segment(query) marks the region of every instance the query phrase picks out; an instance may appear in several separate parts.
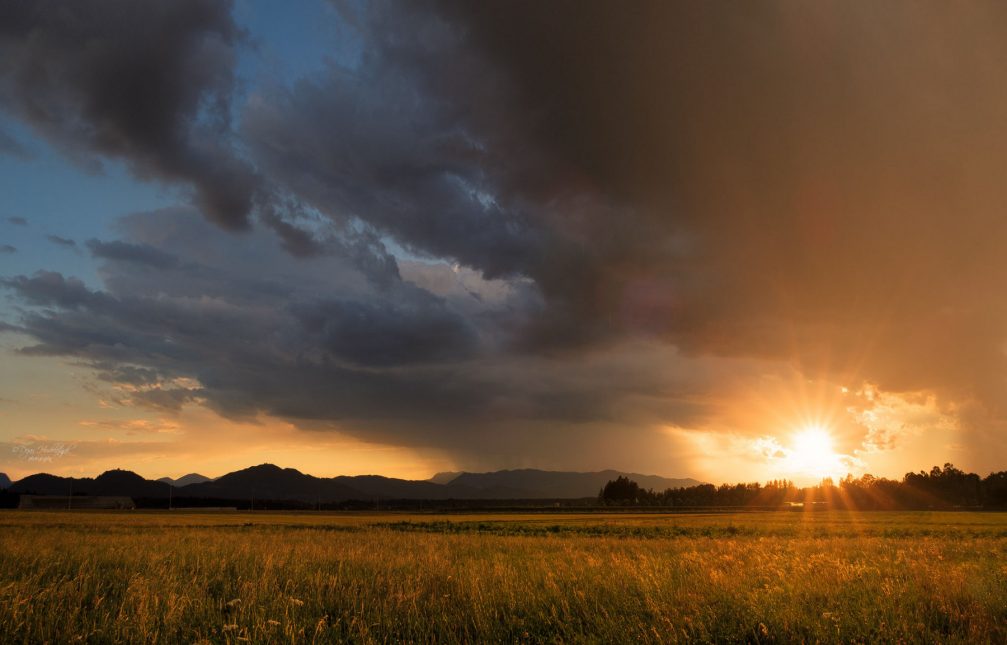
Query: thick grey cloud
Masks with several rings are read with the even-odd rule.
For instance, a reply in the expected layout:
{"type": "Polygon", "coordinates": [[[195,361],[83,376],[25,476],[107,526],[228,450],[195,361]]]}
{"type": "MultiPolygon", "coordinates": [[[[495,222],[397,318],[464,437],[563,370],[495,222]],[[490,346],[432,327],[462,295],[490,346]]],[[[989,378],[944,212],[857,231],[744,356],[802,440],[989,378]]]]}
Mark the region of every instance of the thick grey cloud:
{"type": "Polygon", "coordinates": [[[485,191],[484,171],[477,162],[479,142],[469,140],[451,111],[438,104],[424,101],[422,92],[400,76],[383,79],[384,67],[359,74],[336,70],[322,78],[300,81],[292,89],[278,88],[265,101],[252,101],[243,119],[244,130],[256,157],[270,177],[336,221],[363,220],[390,234],[411,249],[437,257],[447,257],[481,269],[489,278],[523,273],[543,250],[539,233],[523,212],[500,208],[485,191]]]}
{"type": "Polygon", "coordinates": [[[183,182],[194,187],[196,204],[210,217],[225,227],[242,228],[251,209],[257,180],[251,167],[234,153],[229,140],[230,101],[233,88],[234,47],[241,37],[231,15],[231,3],[225,0],[170,0],[140,3],[116,0],[96,2],[7,2],[0,6],[0,107],[31,125],[35,130],[84,164],[99,168],[99,156],[124,159],[138,176],[183,182]]]}
{"type": "MultiPolygon", "coordinates": [[[[619,204],[618,219],[595,223],[613,235],[590,290],[578,292],[595,314],[621,316],[632,326],[650,326],[687,351],[784,356],[796,349],[819,368],[823,349],[847,358],[865,351],[871,333],[872,370],[887,377],[902,369],[909,378],[891,379],[897,387],[917,385],[919,376],[944,380],[950,355],[922,372],[905,341],[902,324],[914,321],[919,334],[946,315],[971,327],[971,308],[988,309],[1006,269],[990,239],[999,239],[1006,225],[995,215],[1006,196],[992,152],[1007,139],[997,110],[1007,104],[1007,93],[990,81],[991,65],[1007,53],[996,29],[1005,16],[1002,8],[984,4],[963,12],[902,2],[878,8],[862,3],[821,3],[817,6],[639,3],[631,9],[609,3],[444,3],[438,6],[466,35],[468,46],[514,85],[510,98],[557,176],[578,176],[582,191],[600,193],[619,204]]],[[[1003,338],[975,328],[989,351],[1003,338]]]]}
{"type": "MultiPolygon", "coordinates": [[[[581,446],[603,444],[612,425],[625,419],[690,419],[706,413],[702,401],[655,396],[688,372],[668,366],[674,352],[647,350],[638,354],[646,359],[638,365],[618,353],[581,360],[512,357],[499,349],[511,312],[532,306],[523,290],[472,278],[467,289],[445,288],[442,295],[404,279],[389,285],[376,285],[352,259],[333,254],[302,259],[288,255],[264,230],[238,237],[217,230],[193,213],[173,210],[127,217],[119,226],[125,238],[114,243],[91,241],[88,246],[100,261],[104,290],[93,290],[77,279],[50,272],[4,279],[3,285],[25,306],[17,330],[36,341],[22,352],[67,357],[91,367],[103,382],[122,387],[119,402],[173,411],[188,402],[198,402],[228,417],[243,418],[266,412],[312,428],[335,428],[368,439],[451,450],[474,459],[489,445],[502,463],[521,464],[522,442],[551,432],[554,445],[577,438],[581,446]]],[[[642,424],[641,441],[650,441],[642,424]]]]}
{"type": "Polygon", "coordinates": [[[81,280],[74,278],[67,278],[57,272],[39,271],[33,277],[19,276],[11,278],[4,278],[2,284],[15,290],[27,304],[42,306],[54,306],[68,309],[77,308],[100,296],[88,290],[81,280]]]}
{"type": "Polygon", "coordinates": [[[276,186],[341,225],[360,220],[414,253],[461,263],[488,278],[530,278],[547,306],[533,319],[526,319],[515,346],[549,351],[613,337],[618,325],[589,294],[608,288],[604,282],[620,271],[616,263],[646,261],[629,249],[629,238],[642,233],[611,226],[613,221],[633,219],[633,210],[555,163],[528,127],[531,116],[514,92],[514,81],[469,43],[466,29],[421,5],[375,4],[353,18],[368,45],[359,66],[349,70],[332,65],[327,71],[286,86],[264,86],[243,111],[241,134],[254,158],[276,186]]]}
{"type": "Polygon", "coordinates": [[[640,3],[631,8],[605,3],[442,3],[402,6],[377,4],[359,22],[372,45],[359,68],[305,81],[249,106],[245,133],[264,166],[298,175],[285,183],[318,203],[357,213],[414,247],[492,274],[529,276],[545,298],[545,307],[527,329],[547,348],[578,341],[608,342],[625,335],[650,334],[693,354],[793,360],[805,370],[843,380],[872,379],[895,390],[938,388],[954,396],[980,396],[993,408],[1002,404],[995,387],[1007,369],[1001,348],[1007,324],[999,288],[1007,274],[998,241],[1007,230],[998,214],[1007,198],[996,155],[1007,142],[1007,131],[998,115],[1007,102],[994,70],[1007,51],[998,33],[1004,9],[986,4],[963,11],[905,3],[878,7],[853,2],[802,6],[640,3]],[[331,133],[350,132],[349,143],[310,147],[301,131],[326,132],[321,116],[326,115],[331,133]],[[365,197],[392,195],[411,212],[353,200],[339,186],[362,186],[365,197]],[[280,152],[276,124],[293,117],[299,160],[280,152]],[[467,235],[463,226],[486,212],[502,228],[484,227],[487,238],[467,235]],[[436,192],[414,177],[452,187],[436,192]],[[355,159],[373,141],[373,156],[355,159]]]}
{"type": "Polygon", "coordinates": [[[440,300],[418,292],[414,302],[401,304],[342,301],[330,301],[299,306],[294,312],[306,332],[317,338],[319,347],[348,362],[361,365],[390,365],[447,360],[467,357],[475,347],[477,340],[461,317],[445,309],[440,300]]]}

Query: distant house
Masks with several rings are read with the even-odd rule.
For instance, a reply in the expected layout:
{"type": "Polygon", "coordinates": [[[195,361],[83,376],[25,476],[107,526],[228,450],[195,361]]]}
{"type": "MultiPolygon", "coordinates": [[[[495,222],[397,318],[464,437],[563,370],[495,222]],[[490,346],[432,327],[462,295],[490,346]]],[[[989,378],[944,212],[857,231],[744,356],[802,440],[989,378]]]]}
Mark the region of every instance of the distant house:
{"type": "Polygon", "coordinates": [[[74,496],[20,495],[19,509],[38,509],[55,510],[78,509],[109,510],[131,510],[136,508],[134,501],[130,497],[120,496],[74,496]]]}

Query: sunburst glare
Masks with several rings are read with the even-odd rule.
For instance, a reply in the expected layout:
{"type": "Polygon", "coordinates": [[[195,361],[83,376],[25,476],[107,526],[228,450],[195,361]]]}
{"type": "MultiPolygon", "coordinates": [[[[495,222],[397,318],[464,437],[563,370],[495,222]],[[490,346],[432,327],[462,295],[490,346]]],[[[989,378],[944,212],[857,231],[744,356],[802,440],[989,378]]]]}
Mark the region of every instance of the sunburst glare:
{"type": "Polygon", "coordinates": [[[826,428],[816,425],[812,425],[803,428],[793,436],[787,459],[789,468],[795,472],[805,476],[811,476],[819,478],[830,477],[837,477],[842,474],[843,464],[841,456],[835,452],[833,438],[826,428]]]}

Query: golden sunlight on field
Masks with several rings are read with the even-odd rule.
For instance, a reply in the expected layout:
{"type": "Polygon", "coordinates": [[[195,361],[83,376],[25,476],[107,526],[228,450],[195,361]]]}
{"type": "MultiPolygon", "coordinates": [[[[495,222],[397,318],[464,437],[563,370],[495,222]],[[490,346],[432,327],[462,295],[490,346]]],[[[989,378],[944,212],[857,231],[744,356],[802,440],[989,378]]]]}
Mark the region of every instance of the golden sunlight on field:
{"type": "Polygon", "coordinates": [[[979,513],[911,513],[547,514],[512,515],[191,513],[69,514],[0,512],[0,642],[365,642],[840,642],[1003,642],[1007,637],[1005,534],[1007,515],[979,513]]]}

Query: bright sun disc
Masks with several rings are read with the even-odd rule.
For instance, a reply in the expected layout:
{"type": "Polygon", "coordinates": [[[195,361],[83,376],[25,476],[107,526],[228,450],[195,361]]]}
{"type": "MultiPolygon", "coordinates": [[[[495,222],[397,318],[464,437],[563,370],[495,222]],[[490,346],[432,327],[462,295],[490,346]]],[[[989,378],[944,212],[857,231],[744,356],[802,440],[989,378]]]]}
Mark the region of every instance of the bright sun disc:
{"type": "Polygon", "coordinates": [[[823,477],[838,475],[841,469],[840,457],[834,452],[832,436],[821,427],[813,426],[805,429],[794,435],[789,457],[793,470],[812,476],[823,477]]]}

